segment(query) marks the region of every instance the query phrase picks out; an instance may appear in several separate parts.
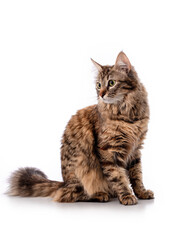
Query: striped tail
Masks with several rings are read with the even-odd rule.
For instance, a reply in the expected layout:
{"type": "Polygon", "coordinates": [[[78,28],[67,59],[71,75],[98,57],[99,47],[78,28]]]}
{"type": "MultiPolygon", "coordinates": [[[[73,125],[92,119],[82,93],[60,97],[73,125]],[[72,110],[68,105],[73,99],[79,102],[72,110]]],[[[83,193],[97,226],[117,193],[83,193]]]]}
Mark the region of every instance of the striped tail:
{"type": "Polygon", "coordinates": [[[62,182],[48,180],[46,175],[41,171],[39,169],[26,167],[28,168],[21,168],[16,171],[11,175],[9,180],[10,184],[9,191],[6,193],[9,195],[14,196],[31,197],[29,196],[36,197],[40,196],[42,197],[53,196],[54,194],[58,189],[64,185],[64,183],[62,182]]]}

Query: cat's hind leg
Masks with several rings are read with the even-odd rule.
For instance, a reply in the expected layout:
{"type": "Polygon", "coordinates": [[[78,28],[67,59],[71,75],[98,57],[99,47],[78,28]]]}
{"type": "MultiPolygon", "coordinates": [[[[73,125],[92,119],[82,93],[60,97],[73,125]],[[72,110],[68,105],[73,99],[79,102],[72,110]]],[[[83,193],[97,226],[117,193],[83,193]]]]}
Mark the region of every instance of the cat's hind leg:
{"type": "Polygon", "coordinates": [[[69,179],[64,185],[55,192],[53,196],[52,196],[54,201],[61,202],[72,202],[85,201],[108,202],[113,195],[109,190],[108,184],[107,183],[103,176],[102,171],[101,169],[96,166],[96,168],[90,168],[88,165],[88,171],[85,170],[87,170],[85,166],[87,164],[83,164],[83,166],[79,166],[76,170],[76,175],[78,178],[73,179],[69,179]]]}
{"type": "Polygon", "coordinates": [[[98,192],[90,196],[87,195],[87,193],[85,193],[83,187],[79,184],[69,183],[57,190],[53,197],[53,200],[57,202],[63,202],[67,203],[80,202],[84,201],[85,202],[106,202],[110,200],[109,194],[105,192],[98,192]]]}
{"type": "Polygon", "coordinates": [[[91,161],[91,165],[88,164],[86,157],[82,157],[81,161],[79,161],[78,167],[76,167],[75,173],[77,178],[78,178],[81,183],[83,187],[85,192],[89,198],[88,202],[89,201],[108,202],[113,195],[106,180],[103,175],[102,170],[98,161],[95,157],[92,156],[93,160],[91,161]]]}

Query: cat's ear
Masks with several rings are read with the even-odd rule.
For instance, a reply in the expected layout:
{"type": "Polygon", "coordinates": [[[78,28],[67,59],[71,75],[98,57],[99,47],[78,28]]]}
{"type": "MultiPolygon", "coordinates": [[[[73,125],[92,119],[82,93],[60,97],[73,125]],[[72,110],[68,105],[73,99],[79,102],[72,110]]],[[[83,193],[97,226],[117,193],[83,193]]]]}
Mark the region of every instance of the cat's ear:
{"type": "Polygon", "coordinates": [[[102,66],[91,58],[91,60],[99,72],[102,71],[102,66]]]}
{"type": "Polygon", "coordinates": [[[124,70],[128,73],[131,69],[131,67],[132,67],[130,62],[128,58],[124,52],[122,50],[118,55],[115,63],[114,68],[118,70],[124,70]]]}

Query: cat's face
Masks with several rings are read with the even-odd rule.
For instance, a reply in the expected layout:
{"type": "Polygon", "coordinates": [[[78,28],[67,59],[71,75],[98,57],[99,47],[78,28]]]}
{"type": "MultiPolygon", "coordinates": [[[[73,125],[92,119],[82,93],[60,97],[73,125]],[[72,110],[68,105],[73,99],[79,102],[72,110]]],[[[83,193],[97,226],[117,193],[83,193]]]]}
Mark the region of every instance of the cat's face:
{"type": "Polygon", "coordinates": [[[122,100],[123,100],[124,96],[135,89],[137,84],[136,78],[133,77],[133,74],[135,74],[135,71],[133,70],[131,65],[126,55],[122,52],[121,51],[116,60],[116,62],[114,66],[102,66],[94,61],[95,60],[92,60],[95,65],[97,68],[99,73],[98,74],[96,82],[96,88],[99,101],[103,101],[104,103],[115,104],[122,100]]]}

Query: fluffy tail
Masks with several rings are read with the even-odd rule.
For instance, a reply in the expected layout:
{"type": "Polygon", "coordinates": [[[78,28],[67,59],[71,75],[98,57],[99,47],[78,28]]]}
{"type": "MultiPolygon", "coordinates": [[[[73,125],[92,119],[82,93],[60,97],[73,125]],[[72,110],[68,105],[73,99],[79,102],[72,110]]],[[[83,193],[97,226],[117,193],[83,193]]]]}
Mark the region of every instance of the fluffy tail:
{"type": "Polygon", "coordinates": [[[11,176],[9,180],[10,184],[10,188],[9,189],[8,194],[12,196],[19,196],[26,197],[30,196],[34,197],[41,196],[41,197],[52,196],[56,191],[58,189],[63,186],[64,183],[55,181],[48,180],[46,175],[41,171],[35,168],[30,168],[26,167],[28,168],[21,168],[14,172],[11,176]]]}

